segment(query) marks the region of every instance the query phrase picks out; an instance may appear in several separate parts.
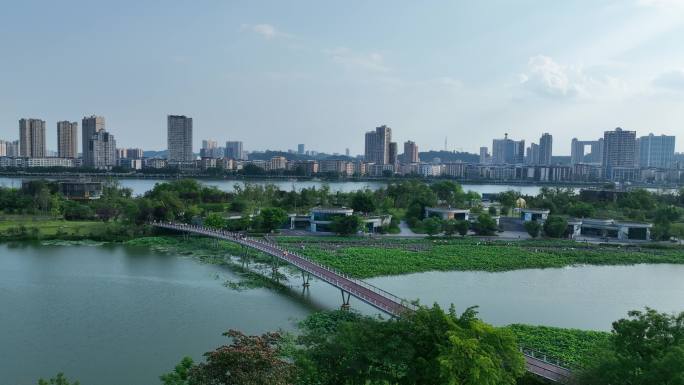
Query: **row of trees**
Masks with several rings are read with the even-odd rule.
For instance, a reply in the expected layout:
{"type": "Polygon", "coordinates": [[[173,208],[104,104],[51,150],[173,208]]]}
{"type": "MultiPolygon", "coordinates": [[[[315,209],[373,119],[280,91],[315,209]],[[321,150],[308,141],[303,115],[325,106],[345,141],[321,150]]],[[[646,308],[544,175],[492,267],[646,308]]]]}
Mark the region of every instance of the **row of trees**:
{"type": "MultiPolygon", "coordinates": [[[[524,360],[510,331],[493,327],[479,320],[473,307],[458,315],[451,309],[445,312],[436,305],[396,319],[386,321],[346,312],[317,313],[302,321],[298,337],[269,332],[260,336],[248,336],[233,330],[225,334],[232,342],[205,354],[205,362],[196,363],[185,357],[173,371],[160,377],[163,385],[294,384],[428,384],[505,385],[539,383],[523,376],[525,372],[524,360]]],[[[614,322],[612,333],[606,344],[599,346],[583,360],[581,367],[575,369],[573,383],[584,385],[640,384],[645,385],[684,385],[684,312],[678,315],[659,313],[652,309],[628,312],[628,318],[614,322]]]]}
{"type": "Polygon", "coordinates": [[[452,236],[456,234],[463,236],[467,235],[470,229],[480,236],[489,236],[493,235],[499,230],[495,219],[490,215],[486,213],[478,214],[477,218],[472,224],[468,221],[464,220],[459,221],[454,219],[446,220],[436,217],[430,217],[423,219],[421,223],[423,231],[430,236],[433,236],[442,233],[447,236],[452,236]]]}

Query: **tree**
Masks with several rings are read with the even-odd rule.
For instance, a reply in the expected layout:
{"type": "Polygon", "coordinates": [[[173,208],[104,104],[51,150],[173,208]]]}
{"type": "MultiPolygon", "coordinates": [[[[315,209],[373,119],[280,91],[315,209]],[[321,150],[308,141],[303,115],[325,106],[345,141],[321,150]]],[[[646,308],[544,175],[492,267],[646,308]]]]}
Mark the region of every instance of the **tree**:
{"type": "Polygon", "coordinates": [[[333,218],[331,226],[332,231],[337,234],[346,236],[353,235],[357,233],[361,227],[362,221],[360,217],[356,215],[352,215],[346,216],[337,216],[333,218]]]}
{"type": "Polygon", "coordinates": [[[354,211],[362,213],[370,213],[374,212],[376,208],[375,203],[373,197],[369,191],[358,191],[353,194],[351,201],[351,207],[354,211]]]}
{"type": "Polygon", "coordinates": [[[211,352],[205,353],[206,362],[191,367],[188,374],[188,385],[257,385],[262,384],[285,385],[292,384],[295,378],[294,365],[281,359],[278,344],[282,338],[279,333],[266,333],[260,336],[248,336],[236,330],[231,330],[223,335],[232,338],[231,344],[222,346],[211,352]]]}
{"type": "Polygon", "coordinates": [[[193,362],[192,358],[186,356],[182,359],[180,363],[176,365],[173,371],[169,373],[160,376],[160,381],[161,379],[163,385],[188,385],[188,378],[190,370],[193,366],[193,362]]]}
{"type": "Polygon", "coordinates": [[[578,202],[571,205],[568,210],[568,214],[574,217],[581,218],[589,218],[595,215],[595,210],[594,206],[588,203],[582,202],[578,202]]]}
{"type": "Polygon", "coordinates": [[[489,206],[488,211],[489,215],[494,216],[498,215],[497,214],[497,210],[495,206],[489,206]]]}
{"type": "Polygon", "coordinates": [[[442,229],[445,235],[448,236],[453,236],[456,232],[456,225],[457,221],[453,219],[450,219],[442,222],[442,229]]]}
{"type": "Polygon", "coordinates": [[[496,220],[489,215],[484,213],[478,215],[476,222],[473,225],[473,230],[479,235],[485,236],[489,236],[494,235],[498,228],[497,227],[496,220]]]}
{"type": "Polygon", "coordinates": [[[524,372],[524,360],[510,331],[492,327],[479,320],[473,307],[458,316],[452,307],[447,313],[436,304],[432,307],[421,307],[417,311],[387,321],[346,312],[318,313],[300,324],[301,334],[298,341],[303,348],[296,356],[295,361],[301,373],[300,384],[314,383],[323,385],[342,384],[435,384],[461,384],[512,385],[524,372]]]}
{"type": "Polygon", "coordinates": [[[225,227],[226,226],[226,222],[225,220],[220,214],[216,213],[209,213],[204,220],[204,225],[211,228],[217,229],[221,229],[225,227]]]}
{"type": "Polygon", "coordinates": [[[535,221],[528,221],[526,222],[525,222],[524,226],[529,235],[533,238],[537,238],[540,234],[540,233],[542,226],[539,222],[535,221]]]}
{"type": "Polygon", "coordinates": [[[49,380],[40,379],[39,378],[38,385],[77,385],[81,384],[78,381],[70,382],[68,380],[64,375],[64,374],[60,372],[56,375],[57,376],[49,379],[49,380]]]}
{"type": "Polygon", "coordinates": [[[672,225],[671,225],[670,229],[671,235],[677,238],[680,242],[681,244],[684,240],[684,223],[677,223],[672,225]]]}
{"type": "Polygon", "coordinates": [[[430,218],[425,218],[422,222],[423,227],[426,234],[430,236],[434,236],[442,231],[442,225],[443,221],[439,218],[435,217],[428,217],[430,218]]]}
{"type": "Polygon", "coordinates": [[[456,230],[462,237],[467,235],[468,232],[470,227],[470,223],[468,221],[464,220],[462,221],[457,221],[456,224],[456,230]]]}
{"type": "Polygon", "coordinates": [[[684,312],[675,315],[660,313],[646,307],[645,311],[630,311],[627,318],[614,322],[612,333],[608,346],[599,349],[585,361],[585,368],[578,376],[580,384],[602,385],[623,384],[664,385],[684,385],[684,312]]]}
{"type": "Polygon", "coordinates": [[[259,222],[261,230],[265,232],[270,232],[281,227],[288,217],[286,212],[279,208],[265,208],[260,211],[259,217],[259,222]]]}
{"type": "Polygon", "coordinates": [[[567,231],[568,224],[566,219],[560,216],[549,216],[545,222],[543,228],[546,235],[553,238],[559,238],[564,237],[567,231]]]}

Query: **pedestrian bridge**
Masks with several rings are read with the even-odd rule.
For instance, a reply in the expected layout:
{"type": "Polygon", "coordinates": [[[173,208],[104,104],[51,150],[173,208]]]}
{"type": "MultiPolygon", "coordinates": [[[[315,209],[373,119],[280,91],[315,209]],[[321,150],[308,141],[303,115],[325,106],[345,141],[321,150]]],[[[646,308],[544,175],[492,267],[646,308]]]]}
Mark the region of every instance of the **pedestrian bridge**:
{"type": "MultiPolygon", "coordinates": [[[[342,296],[342,308],[348,308],[350,295],[393,317],[398,317],[405,313],[417,310],[415,305],[388,292],[361,280],[353,278],[299,254],[286,250],[274,243],[245,236],[238,233],[213,229],[202,226],[168,222],[152,222],[151,225],[160,228],[205,236],[230,241],[259,251],[295,266],[303,272],[340,289],[342,296]]],[[[571,376],[571,371],[557,363],[548,360],[545,356],[530,350],[520,348],[525,358],[527,371],[554,382],[566,382],[571,376]]],[[[303,283],[308,286],[308,279],[303,283]]]]}

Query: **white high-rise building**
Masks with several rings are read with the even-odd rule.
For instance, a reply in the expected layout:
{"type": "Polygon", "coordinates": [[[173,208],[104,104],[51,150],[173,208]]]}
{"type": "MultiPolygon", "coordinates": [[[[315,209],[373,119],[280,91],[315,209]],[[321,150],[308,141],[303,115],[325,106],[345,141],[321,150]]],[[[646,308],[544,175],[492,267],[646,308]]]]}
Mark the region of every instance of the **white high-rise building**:
{"type": "Polygon", "coordinates": [[[639,166],[643,168],[657,168],[668,169],[674,167],[675,140],[675,136],[669,136],[663,135],[657,136],[651,133],[647,136],[643,136],[638,140],[639,146],[638,150],[639,158],[639,166]]]}

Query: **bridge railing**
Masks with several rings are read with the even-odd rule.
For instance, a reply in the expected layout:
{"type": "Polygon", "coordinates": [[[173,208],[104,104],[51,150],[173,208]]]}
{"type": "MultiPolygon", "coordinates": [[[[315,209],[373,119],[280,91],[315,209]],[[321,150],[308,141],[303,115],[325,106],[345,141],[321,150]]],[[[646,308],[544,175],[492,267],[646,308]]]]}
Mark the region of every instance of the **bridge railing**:
{"type": "Polygon", "coordinates": [[[569,372],[574,365],[543,352],[525,347],[520,346],[520,351],[523,355],[539,360],[547,364],[552,365],[569,372]]]}
{"type": "MultiPolygon", "coordinates": [[[[272,242],[267,242],[254,238],[241,236],[239,233],[221,230],[213,230],[202,226],[180,223],[154,221],[153,224],[160,227],[195,232],[210,235],[214,235],[222,237],[227,237],[239,243],[247,244],[260,250],[267,253],[278,252],[278,257],[284,259],[298,267],[303,268],[294,258],[288,258],[289,255],[296,257],[342,278],[347,281],[355,284],[384,297],[409,310],[416,310],[417,306],[410,302],[384,290],[366,282],[349,276],[337,270],[313,260],[298,253],[287,250],[272,242]],[[287,255],[280,253],[287,252],[287,255]]],[[[397,309],[391,309],[387,306],[361,293],[355,291],[355,295],[363,297],[363,299],[381,307],[387,310],[391,310],[391,313],[396,313],[397,309]]],[[[320,277],[321,278],[337,286],[343,286],[344,282],[337,280],[333,281],[324,276],[320,277]]],[[[347,286],[346,290],[350,291],[354,288],[347,286]]]]}

